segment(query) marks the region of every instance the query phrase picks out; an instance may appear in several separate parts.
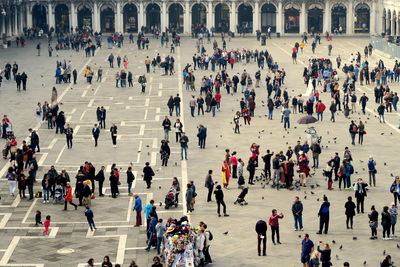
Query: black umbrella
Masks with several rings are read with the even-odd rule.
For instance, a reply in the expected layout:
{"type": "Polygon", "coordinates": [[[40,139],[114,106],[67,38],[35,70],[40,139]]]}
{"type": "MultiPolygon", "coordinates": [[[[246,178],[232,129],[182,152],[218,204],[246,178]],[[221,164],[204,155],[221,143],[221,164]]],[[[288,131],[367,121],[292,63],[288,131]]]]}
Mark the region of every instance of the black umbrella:
{"type": "Polygon", "coordinates": [[[317,120],[316,118],[310,115],[306,115],[308,116],[305,116],[299,119],[298,122],[300,124],[308,124],[316,122],[317,120]]]}

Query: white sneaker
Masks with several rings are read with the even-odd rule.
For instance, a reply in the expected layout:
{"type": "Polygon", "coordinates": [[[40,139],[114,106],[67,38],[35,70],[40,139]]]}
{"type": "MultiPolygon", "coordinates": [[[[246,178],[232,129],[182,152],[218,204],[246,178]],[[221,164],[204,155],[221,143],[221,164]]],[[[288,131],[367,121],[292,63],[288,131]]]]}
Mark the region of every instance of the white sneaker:
{"type": "Polygon", "coordinates": [[[45,203],[49,203],[49,199],[48,201],[45,203]]]}
{"type": "Polygon", "coordinates": [[[43,203],[44,204],[47,202],[44,200],[43,203]]]}

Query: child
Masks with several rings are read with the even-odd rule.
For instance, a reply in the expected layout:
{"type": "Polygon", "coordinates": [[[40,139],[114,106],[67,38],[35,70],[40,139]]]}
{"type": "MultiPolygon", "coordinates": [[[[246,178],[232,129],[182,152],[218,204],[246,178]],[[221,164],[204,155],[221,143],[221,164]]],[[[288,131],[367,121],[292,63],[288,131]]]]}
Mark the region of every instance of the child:
{"type": "Polygon", "coordinates": [[[35,219],[36,222],[35,225],[36,226],[40,225],[38,224],[43,225],[42,221],[41,223],[41,214],[40,210],[37,210],[36,212],[35,219]]]}
{"type": "Polygon", "coordinates": [[[48,215],[47,214],[46,219],[43,225],[44,225],[45,229],[43,232],[44,235],[48,235],[48,231],[50,226],[50,221],[51,217],[52,216],[48,215]]]}

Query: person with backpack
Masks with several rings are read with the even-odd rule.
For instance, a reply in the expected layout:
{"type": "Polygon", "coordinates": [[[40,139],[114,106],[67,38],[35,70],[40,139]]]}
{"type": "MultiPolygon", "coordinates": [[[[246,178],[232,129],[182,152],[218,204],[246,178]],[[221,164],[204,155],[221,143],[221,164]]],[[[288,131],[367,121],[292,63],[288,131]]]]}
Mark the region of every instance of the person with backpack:
{"type": "Polygon", "coordinates": [[[316,233],[321,235],[324,228],[324,234],[328,234],[329,222],[330,206],[330,202],[328,201],[328,197],[324,195],[323,199],[323,203],[321,205],[318,213],[319,219],[319,231],[316,233]]]}
{"type": "Polygon", "coordinates": [[[349,131],[351,138],[352,141],[352,145],[355,145],[355,137],[358,132],[358,127],[352,119],[350,126],[349,127],[349,131]]]}
{"type": "Polygon", "coordinates": [[[256,223],[255,228],[255,230],[257,234],[258,250],[258,256],[261,256],[261,244],[262,242],[262,246],[263,256],[266,256],[266,243],[267,241],[266,236],[267,228],[267,224],[264,220],[260,220],[256,223]]]}
{"type": "Polygon", "coordinates": [[[351,189],[351,176],[354,172],[354,168],[350,162],[351,161],[347,161],[344,163],[345,171],[344,188],[346,190],[351,189]]]}
{"type": "Polygon", "coordinates": [[[208,229],[207,231],[207,226],[208,225],[204,224],[201,226],[204,228],[205,232],[205,242],[203,250],[204,256],[204,263],[205,265],[213,263],[209,252],[210,244],[213,239],[213,235],[208,229]]]}
{"type": "Polygon", "coordinates": [[[368,163],[369,177],[369,184],[371,185],[373,184],[374,188],[376,185],[376,172],[377,174],[376,166],[376,162],[373,158],[373,156],[370,156],[369,159],[368,163]]]}

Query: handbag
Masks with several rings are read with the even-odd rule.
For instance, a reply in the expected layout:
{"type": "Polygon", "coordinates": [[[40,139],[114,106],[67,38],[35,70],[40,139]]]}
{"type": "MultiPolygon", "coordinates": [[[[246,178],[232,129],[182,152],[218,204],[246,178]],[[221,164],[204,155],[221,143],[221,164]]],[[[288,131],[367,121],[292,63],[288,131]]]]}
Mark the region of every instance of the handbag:
{"type": "Polygon", "coordinates": [[[378,224],[378,222],[376,221],[370,221],[369,224],[370,228],[377,228],[378,224]]]}

